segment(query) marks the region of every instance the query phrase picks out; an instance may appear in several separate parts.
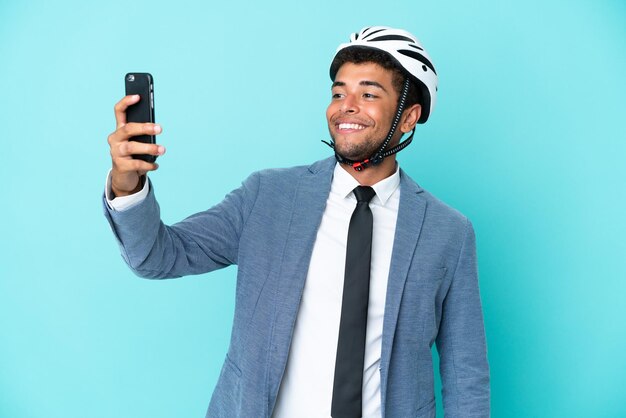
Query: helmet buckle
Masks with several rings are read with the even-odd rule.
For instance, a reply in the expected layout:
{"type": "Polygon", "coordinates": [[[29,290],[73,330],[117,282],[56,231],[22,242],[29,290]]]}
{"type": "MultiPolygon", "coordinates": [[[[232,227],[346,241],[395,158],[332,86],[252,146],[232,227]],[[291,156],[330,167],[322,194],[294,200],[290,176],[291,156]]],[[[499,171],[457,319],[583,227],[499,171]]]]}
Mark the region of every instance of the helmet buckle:
{"type": "Polygon", "coordinates": [[[370,160],[368,159],[365,160],[360,162],[353,163],[352,166],[356,171],[361,171],[366,168],[370,165],[370,160]]]}

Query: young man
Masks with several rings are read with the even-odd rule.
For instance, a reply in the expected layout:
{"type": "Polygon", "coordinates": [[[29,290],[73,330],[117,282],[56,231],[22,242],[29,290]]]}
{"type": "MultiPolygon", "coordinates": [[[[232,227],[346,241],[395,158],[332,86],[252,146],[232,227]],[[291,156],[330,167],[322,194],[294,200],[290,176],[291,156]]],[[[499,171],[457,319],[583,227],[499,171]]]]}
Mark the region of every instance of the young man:
{"type": "Polygon", "coordinates": [[[131,154],[164,154],[164,147],[127,141],[134,135],[161,133],[159,125],[126,123],[124,110],[138,99],[128,95],[115,106],[117,130],[109,136],[113,166],[106,186],[105,213],[122,248],[122,256],[137,275],[162,278],[204,273],[233,264],[238,264],[236,306],[230,347],[206,417],[324,417],[343,418],[370,417],[435,417],[435,405],[431,345],[436,342],[439,353],[445,415],[453,417],[489,417],[489,375],[476,268],[474,232],[469,220],[419,187],[398,166],[394,155],[411,141],[400,138],[428,119],[435,102],[438,76],[427,54],[413,35],[402,30],[372,26],[352,35],[350,43],[341,45],[331,65],[332,99],[326,114],[335,156],[308,166],[255,172],[216,206],[168,227],[161,222],[153,188],[144,175],[157,166],[131,158],[131,154]]]}

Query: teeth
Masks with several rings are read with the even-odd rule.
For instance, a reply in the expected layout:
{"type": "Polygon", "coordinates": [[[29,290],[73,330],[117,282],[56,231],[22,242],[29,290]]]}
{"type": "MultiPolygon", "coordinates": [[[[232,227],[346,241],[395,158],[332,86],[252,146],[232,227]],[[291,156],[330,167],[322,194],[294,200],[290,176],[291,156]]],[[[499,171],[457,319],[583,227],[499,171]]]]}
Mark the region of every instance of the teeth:
{"type": "Polygon", "coordinates": [[[352,129],[361,130],[365,128],[365,126],[357,124],[351,123],[341,123],[338,125],[339,129],[352,129]]]}

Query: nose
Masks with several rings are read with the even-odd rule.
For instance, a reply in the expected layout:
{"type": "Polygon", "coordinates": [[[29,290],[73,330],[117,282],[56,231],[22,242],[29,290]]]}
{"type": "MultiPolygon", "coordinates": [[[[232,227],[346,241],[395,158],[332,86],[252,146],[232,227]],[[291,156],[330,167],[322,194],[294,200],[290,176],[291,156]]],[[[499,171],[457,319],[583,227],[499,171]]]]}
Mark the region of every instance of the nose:
{"type": "Polygon", "coordinates": [[[352,95],[347,95],[341,103],[341,108],[340,110],[344,113],[350,113],[348,114],[358,113],[358,104],[354,96],[352,95]]]}

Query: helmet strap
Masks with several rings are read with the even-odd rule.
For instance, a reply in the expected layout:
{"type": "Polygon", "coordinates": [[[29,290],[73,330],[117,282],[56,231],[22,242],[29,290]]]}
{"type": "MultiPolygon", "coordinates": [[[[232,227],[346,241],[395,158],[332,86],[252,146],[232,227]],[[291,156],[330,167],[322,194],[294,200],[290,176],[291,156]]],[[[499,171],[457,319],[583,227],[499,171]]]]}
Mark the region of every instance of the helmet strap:
{"type": "Polygon", "coordinates": [[[390,130],[377,152],[367,159],[360,161],[354,161],[344,157],[336,151],[334,140],[329,141],[321,141],[335,150],[335,158],[339,163],[352,166],[356,171],[360,171],[373,165],[378,165],[387,157],[398,152],[408,146],[412,140],[415,131],[415,127],[408,138],[389,150],[385,150],[396,131],[406,104],[406,100],[410,84],[409,77],[406,76],[400,98],[397,110],[392,122],[390,130]]]}

